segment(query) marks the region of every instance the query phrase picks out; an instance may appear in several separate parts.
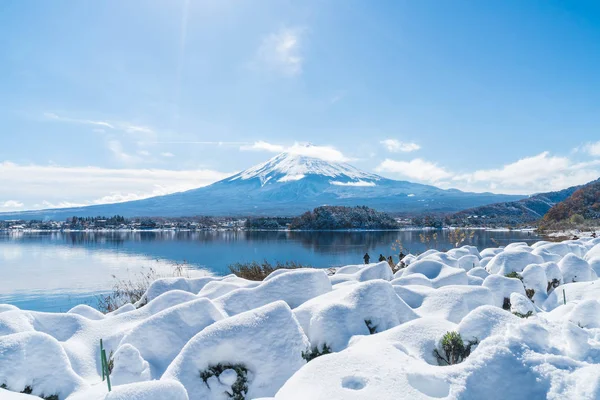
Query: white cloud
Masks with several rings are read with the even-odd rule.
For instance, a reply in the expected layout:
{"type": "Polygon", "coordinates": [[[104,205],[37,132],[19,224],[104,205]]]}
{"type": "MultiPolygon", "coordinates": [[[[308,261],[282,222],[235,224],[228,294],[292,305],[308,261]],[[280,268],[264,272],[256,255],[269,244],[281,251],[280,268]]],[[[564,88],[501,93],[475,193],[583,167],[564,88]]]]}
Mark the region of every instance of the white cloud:
{"type": "Polygon", "coordinates": [[[160,155],[163,157],[170,158],[170,157],[174,157],[174,154],[170,152],[162,152],[160,155]]]}
{"type": "Polygon", "coordinates": [[[285,28],[270,34],[264,38],[257,52],[257,58],[260,64],[270,70],[276,71],[284,75],[291,76],[295,76],[301,74],[302,70],[303,59],[301,55],[301,40],[305,29],[297,28],[285,28]]]}
{"type": "Polygon", "coordinates": [[[151,155],[152,154],[148,151],[146,150],[138,150],[137,153],[141,156],[147,157],[151,155]]]}
{"type": "Polygon", "coordinates": [[[272,152],[276,153],[285,152],[286,150],[285,146],[274,144],[269,143],[264,141],[258,141],[254,143],[249,145],[244,145],[240,147],[240,150],[245,151],[265,151],[272,152]]]}
{"type": "Polygon", "coordinates": [[[395,139],[387,139],[379,142],[384,145],[386,149],[390,152],[410,152],[418,150],[421,148],[418,144],[411,142],[402,142],[395,139]]]}
{"type": "Polygon", "coordinates": [[[240,147],[240,150],[245,151],[266,151],[274,153],[283,153],[283,152],[321,159],[326,161],[335,162],[344,162],[352,160],[345,156],[342,152],[331,146],[318,146],[310,144],[305,144],[296,142],[291,146],[287,146],[269,143],[264,141],[258,141],[251,145],[245,145],[240,147]]]}
{"type": "Polygon", "coordinates": [[[390,172],[407,178],[429,183],[435,183],[445,179],[449,178],[453,175],[441,167],[434,163],[417,158],[410,161],[398,161],[387,159],[383,161],[380,165],[376,167],[376,172],[390,172]]]}
{"type": "Polygon", "coordinates": [[[360,180],[359,181],[353,182],[330,181],[330,184],[338,186],[345,186],[364,187],[373,187],[377,185],[373,182],[369,182],[360,180]]]}
{"type": "Polygon", "coordinates": [[[526,194],[559,190],[571,186],[582,184],[598,178],[600,174],[600,159],[581,163],[575,163],[567,157],[552,156],[549,152],[543,152],[534,156],[526,157],[497,169],[477,170],[471,173],[457,175],[453,177],[453,181],[463,188],[476,191],[491,190],[506,193],[522,193],[526,194]]]}
{"type": "Polygon", "coordinates": [[[593,156],[600,156],[600,141],[593,143],[588,143],[582,146],[582,149],[590,155],[593,156]]]}
{"type": "MultiPolygon", "coordinates": [[[[231,174],[207,169],[178,171],[174,170],[130,169],[111,169],[95,167],[75,167],[28,165],[20,165],[8,162],[0,162],[0,205],[15,201],[10,199],[18,198],[22,209],[77,206],[99,204],[139,199],[202,187],[231,175],[231,174]]],[[[1,211],[10,211],[8,208],[1,211]]]]}
{"type": "Polygon", "coordinates": [[[4,202],[0,201],[0,210],[4,212],[5,211],[11,211],[22,210],[24,206],[25,205],[21,202],[14,200],[8,200],[4,202]]]}

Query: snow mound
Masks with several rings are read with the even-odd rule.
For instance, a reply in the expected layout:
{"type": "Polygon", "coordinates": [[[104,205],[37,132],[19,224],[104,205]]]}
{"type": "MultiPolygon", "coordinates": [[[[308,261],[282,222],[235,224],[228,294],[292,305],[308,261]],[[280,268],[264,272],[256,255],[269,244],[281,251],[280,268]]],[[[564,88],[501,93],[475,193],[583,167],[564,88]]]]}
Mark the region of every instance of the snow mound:
{"type": "Polygon", "coordinates": [[[369,335],[371,330],[378,333],[418,317],[402,299],[397,296],[391,283],[381,280],[375,280],[341,288],[311,300],[294,310],[294,314],[310,340],[312,347],[321,350],[325,344],[334,351],[338,351],[346,347],[352,335],[369,335]]]}
{"type": "Polygon", "coordinates": [[[436,288],[447,285],[468,285],[468,278],[464,269],[451,267],[438,261],[423,259],[413,263],[404,269],[402,275],[399,279],[403,280],[410,277],[412,275],[419,274],[429,281],[429,286],[436,288]]]}
{"type": "Polygon", "coordinates": [[[47,334],[36,332],[24,332],[0,337],[0,385],[5,385],[10,391],[21,392],[27,388],[31,388],[31,394],[39,396],[47,396],[56,395],[63,399],[75,391],[85,389],[88,385],[73,371],[68,357],[58,341],[47,334]]]}
{"type": "Polygon", "coordinates": [[[412,306],[415,312],[422,317],[429,316],[433,316],[447,320],[458,324],[468,313],[477,308],[484,305],[491,305],[495,302],[491,291],[484,287],[462,286],[456,286],[447,286],[437,289],[415,286],[410,287],[410,293],[404,288],[400,288],[397,292],[399,296],[412,306]],[[415,301],[415,295],[420,296],[421,300],[417,304],[415,301]]]}
{"type": "Polygon", "coordinates": [[[67,312],[69,314],[76,314],[84,317],[91,320],[100,320],[105,318],[105,315],[99,311],[85,304],[81,304],[74,307],[67,312]]]}
{"type": "Polygon", "coordinates": [[[565,283],[574,282],[580,282],[589,281],[593,279],[597,279],[595,272],[591,268],[588,262],[579,257],[574,254],[568,254],[559,261],[558,265],[563,276],[563,280],[565,283]]]}
{"type": "Polygon", "coordinates": [[[278,300],[283,300],[292,308],[297,307],[306,301],[328,292],[332,290],[331,283],[328,276],[323,270],[309,269],[298,269],[287,271],[267,281],[263,281],[260,285],[252,288],[240,288],[229,293],[214,300],[215,305],[224,311],[229,316],[233,315],[265,305],[278,300]]]}
{"type": "Polygon", "coordinates": [[[564,300],[568,304],[575,302],[580,302],[584,300],[593,299],[600,301],[600,280],[595,280],[597,281],[569,283],[560,286],[550,294],[545,302],[543,303],[542,308],[547,311],[550,311],[564,304],[564,300]]]}
{"type": "Polygon", "coordinates": [[[164,380],[159,381],[154,381],[139,383],[137,383],[115,387],[106,397],[102,397],[103,400],[178,400],[189,400],[186,390],[180,383],[174,381],[164,380]]]}
{"type": "Polygon", "coordinates": [[[224,315],[207,299],[202,298],[169,308],[143,321],[126,334],[118,346],[131,345],[138,349],[142,357],[151,364],[152,377],[159,378],[164,372],[168,366],[189,340],[203,329],[217,321],[223,319],[224,315]]]}
{"type": "Polygon", "coordinates": [[[0,398],[21,400],[58,395],[59,400],[236,399],[425,399],[600,399],[600,239],[586,238],[558,243],[513,244],[480,251],[469,245],[442,252],[431,250],[404,258],[406,267],[393,274],[388,262],[343,266],[331,277],[322,269],[277,270],[260,283],[233,276],[165,279],[154,282],[136,305],[127,304],[105,315],[87,306],[77,306],[65,313],[50,313],[21,310],[14,306],[0,305],[0,398]],[[448,366],[439,358],[444,337],[459,337],[471,352],[458,358],[462,363],[448,366]],[[106,382],[101,381],[99,340],[114,363],[111,378],[114,390],[107,395],[106,382]]]}
{"type": "Polygon", "coordinates": [[[469,254],[463,256],[459,258],[457,262],[457,266],[465,270],[465,271],[469,271],[474,268],[479,267],[480,267],[480,259],[475,255],[469,254]]]}
{"type": "Polygon", "coordinates": [[[509,312],[494,306],[481,306],[469,313],[460,323],[457,330],[465,340],[470,341],[476,340],[481,341],[493,335],[502,335],[506,330],[508,325],[520,322],[518,318],[509,312]]]}
{"type": "Polygon", "coordinates": [[[162,278],[155,281],[150,285],[145,294],[146,301],[151,301],[161,295],[169,291],[176,290],[185,291],[191,293],[196,294],[208,283],[217,280],[222,280],[226,277],[219,277],[205,276],[207,277],[193,278],[186,278],[182,277],[172,278],[162,278]]]}
{"type": "Polygon", "coordinates": [[[489,275],[484,281],[483,286],[489,289],[493,296],[493,304],[499,307],[504,307],[507,298],[509,300],[512,293],[517,293],[526,296],[526,293],[522,282],[516,278],[510,278],[499,275],[489,275]]]}
{"type": "Polygon", "coordinates": [[[332,284],[336,284],[348,281],[364,282],[369,280],[378,279],[391,280],[393,276],[389,263],[386,261],[364,265],[352,265],[343,267],[337,270],[335,274],[329,277],[332,284]]]}
{"type": "Polygon", "coordinates": [[[138,349],[130,344],[127,344],[120,346],[114,354],[114,366],[111,375],[111,382],[114,386],[150,380],[150,368],[148,362],[143,359],[138,349]]]}
{"type": "Polygon", "coordinates": [[[281,300],[267,305],[214,323],[192,338],[168,368],[161,379],[173,379],[182,383],[186,389],[190,399],[229,399],[225,391],[231,392],[231,387],[227,384],[222,384],[217,378],[205,384],[199,373],[219,364],[242,365],[248,372],[248,387],[247,398],[273,396],[286,380],[306,363],[301,354],[310,347],[309,342],[287,304],[281,300]]]}
{"type": "Polygon", "coordinates": [[[19,308],[13,305],[7,304],[0,304],[0,313],[4,312],[9,311],[19,310],[19,308]]]}
{"type": "Polygon", "coordinates": [[[511,272],[522,272],[525,267],[530,264],[540,264],[546,262],[541,256],[534,254],[529,251],[525,250],[523,245],[511,250],[507,246],[506,250],[498,254],[487,264],[486,269],[491,273],[505,275],[511,272]]]}

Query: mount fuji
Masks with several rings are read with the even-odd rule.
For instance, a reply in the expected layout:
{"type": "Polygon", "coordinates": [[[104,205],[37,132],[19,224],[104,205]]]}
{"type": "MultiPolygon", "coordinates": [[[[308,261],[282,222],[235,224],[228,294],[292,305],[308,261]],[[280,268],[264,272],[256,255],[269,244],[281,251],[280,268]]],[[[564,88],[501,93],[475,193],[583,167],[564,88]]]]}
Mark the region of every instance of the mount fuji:
{"type": "Polygon", "coordinates": [[[122,215],[127,217],[140,216],[161,216],[166,217],[199,215],[216,216],[293,216],[322,205],[341,205],[348,206],[365,205],[379,210],[397,214],[412,214],[442,212],[454,212],[468,208],[494,203],[518,200],[525,196],[464,192],[454,189],[444,190],[433,186],[389,179],[362,171],[345,163],[329,162],[319,159],[291,153],[282,153],[263,163],[250,168],[235,175],[207,186],[187,191],[128,202],[81,207],[17,212],[0,214],[0,219],[44,219],[62,219],[72,216],[122,215]]]}

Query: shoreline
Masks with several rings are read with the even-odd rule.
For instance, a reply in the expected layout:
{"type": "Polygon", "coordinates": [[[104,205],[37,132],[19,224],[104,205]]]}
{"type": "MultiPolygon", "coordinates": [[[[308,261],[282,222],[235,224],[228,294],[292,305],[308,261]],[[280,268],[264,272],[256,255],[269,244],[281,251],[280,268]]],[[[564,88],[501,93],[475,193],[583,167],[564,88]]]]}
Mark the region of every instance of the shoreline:
{"type": "MultiPolygon", "coordinates": [[[[0,233],[40,233],[44,232],[55,233],[109,233],[113,232],[124,233],[130,233],[151,232],[155,233],[162,232],[345,232],[392,232],[415,231],[435,231],[454,230],[458,229],[463,230],[478,230],[492,232],[535,232],[537,228],[502,228],[480,227],[444,227],[440,228],[426,227],[407,227],[395,229],[329,229],[309,230],[293,229],[251,229],[237,228],[193,229],[159,228],[161,229],[83,229],[79,230],[71,229],[0,229],[0,233]]],[[[549,236],[552,234],[537,234],[540,236],[549,236]]],[[[561,233],[566,231],[558,231],[553,233],[561,233]]]]}

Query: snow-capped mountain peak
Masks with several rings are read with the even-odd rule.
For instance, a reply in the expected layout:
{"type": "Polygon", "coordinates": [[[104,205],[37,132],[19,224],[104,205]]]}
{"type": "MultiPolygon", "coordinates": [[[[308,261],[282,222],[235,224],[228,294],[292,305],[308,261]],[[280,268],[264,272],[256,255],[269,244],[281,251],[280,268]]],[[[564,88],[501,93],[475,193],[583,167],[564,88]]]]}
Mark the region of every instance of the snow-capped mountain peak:
{"type": "Polygon", "coordinates": [[[260,179],[262,186],[268,183],[279,182],[281,183],[301,180],[309,176],[318,176],[331,179],[331,184],[335,185],[354,186],[374,186],[376,181],[382,179],[380,176],[362,171],[346,163],[330,162],[320,159],[292,153],[282,153],[267,161],[250,168],[230,178],[229,181],[257,179],[260,179]]]}

